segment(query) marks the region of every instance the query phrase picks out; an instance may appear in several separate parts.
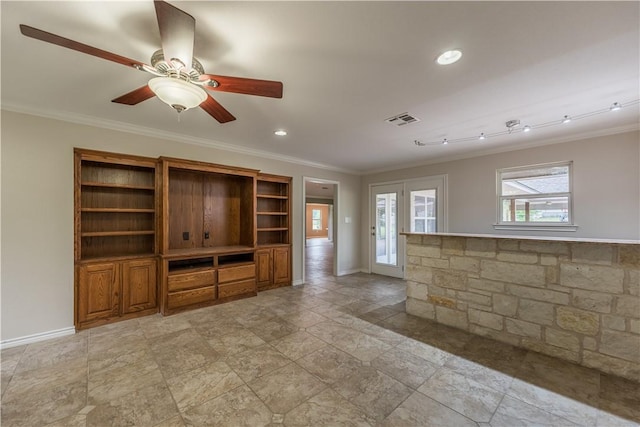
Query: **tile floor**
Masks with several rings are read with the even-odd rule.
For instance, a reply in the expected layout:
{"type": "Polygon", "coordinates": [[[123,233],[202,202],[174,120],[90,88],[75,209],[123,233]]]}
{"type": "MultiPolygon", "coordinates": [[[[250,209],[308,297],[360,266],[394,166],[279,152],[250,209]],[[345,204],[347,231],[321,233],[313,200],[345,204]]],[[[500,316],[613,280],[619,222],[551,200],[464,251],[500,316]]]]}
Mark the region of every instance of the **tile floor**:
{"type": "Polygon", "coordinates": [[[2,426],[183,426],[188,425],[245,426],[518,426],[539,425],[562,426],[637,426],[640,421],[640,389],[639,384],[435,324],[404,314],[404,282],[365,273],[341,277],[326,276],[312,279],[308,284],[262,292],[256,297],[167,317],[156,315],[92,329],[68,337],[2,350],[2,426]]]}

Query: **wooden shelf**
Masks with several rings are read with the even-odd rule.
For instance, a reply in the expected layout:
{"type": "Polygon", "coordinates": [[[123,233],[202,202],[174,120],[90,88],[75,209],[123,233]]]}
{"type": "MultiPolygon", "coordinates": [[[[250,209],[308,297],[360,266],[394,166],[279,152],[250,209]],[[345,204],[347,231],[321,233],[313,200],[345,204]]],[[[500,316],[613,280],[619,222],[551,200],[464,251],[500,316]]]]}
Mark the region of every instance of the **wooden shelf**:
{"type": "Polygon", "coordinates": [[[97,232],[82,232],[81,235],[83,237],[98,237],[119,236],[124,236],[147,235],[152,235],[156,232],[152,230],[142,230],[140,231],[119,231],[97,232]]]}
{"type": "Polygon", "coordinates": [[[258,228],[257,230],[258,232],[267,231],[265,232],[272,231],[286,231],[290,228],[286,227],[272,227],[268,228],[258,228]]]}
{"type": "Polygon", "coordinates": [[[288,215],[288,212],[257,212],[258,215],[272,215],[277,216],[275,215],[283,216],[288,215]]]}
{"type": "Polygon", "coordinates": [[[86,181],[81,183],[82,186],[89,187],[115,188],[118,189],[129,189],[151,191],[155,191],[155,186],[149,186],[126,184],[107,183],[101,182],[92,182],[86,181]]]}
{"type": "Polygon", "coordinates": [[[258,198],[273,199],[287,200],[289,197],[285,195],[276,195],[262,194],[258,194],[257,196],[258,198]]]}
{"type": "Polygon", "coordinates": [[[81,208],[81,212],[91,212],[112,213],[155,213],[155,209],[130,208],[81,208]]]}

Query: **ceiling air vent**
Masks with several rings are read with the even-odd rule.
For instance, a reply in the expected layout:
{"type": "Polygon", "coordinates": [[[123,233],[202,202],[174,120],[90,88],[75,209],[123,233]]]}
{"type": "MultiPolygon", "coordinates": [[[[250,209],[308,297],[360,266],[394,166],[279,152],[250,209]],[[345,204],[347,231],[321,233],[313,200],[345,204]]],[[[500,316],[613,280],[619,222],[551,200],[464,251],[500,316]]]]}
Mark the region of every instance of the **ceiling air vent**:
{"type": "Polygon", "coordinates": [[[385,120],[388,123],[398,126],[403,126],[411,123],[420,121],[421,120],[407,113],[403,113],[389,118],[385,120]]]}

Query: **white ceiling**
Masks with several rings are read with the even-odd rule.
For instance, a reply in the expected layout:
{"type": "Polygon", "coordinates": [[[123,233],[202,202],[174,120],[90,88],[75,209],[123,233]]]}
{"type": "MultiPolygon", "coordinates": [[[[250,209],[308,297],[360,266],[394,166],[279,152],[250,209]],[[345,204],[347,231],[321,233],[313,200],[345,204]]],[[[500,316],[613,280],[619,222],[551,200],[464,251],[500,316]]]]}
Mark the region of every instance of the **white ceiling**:
{"type": "Polygon", "coordinates": [[[640,2],[235,2],[175,1],[171,3],[197,18],[195,53],[207,73],[283,81],[283,100],[217,92],[211,94],[238,119],[221,125],[200,109],[186,111],[178,122],[175,112],[156,98],[132,107],[113,103],[109,100],[144,85],[152,76],[105,60],[22,36],[17,24],[25,24],[146,63],[161,43],[152,0],[107,2],[1,1],[1,46],[2,108],[132,129],[143,132],[153,130],[178,138],[259,151],[271,156],[282,156],[358,173],[400,167],[605,133],[637,129],[640,115],[637,103],[614,114],[608,113],[558,126],[477,141],[418,147],[412,141],[435,142],[503,131],[507,120],[517,119],[534,125],[607,108],[613,102],[627,103],[640,98],[640,2]],[[463,50],[463,60],[445,68],[433,61],[439,53],[454,47],[463,50]],[[406,111],[422,120],[399,128],[384,122],[386,118],[406,111]],[[283,128],[290,134],[277,138],[272,131],[283,128]]]}

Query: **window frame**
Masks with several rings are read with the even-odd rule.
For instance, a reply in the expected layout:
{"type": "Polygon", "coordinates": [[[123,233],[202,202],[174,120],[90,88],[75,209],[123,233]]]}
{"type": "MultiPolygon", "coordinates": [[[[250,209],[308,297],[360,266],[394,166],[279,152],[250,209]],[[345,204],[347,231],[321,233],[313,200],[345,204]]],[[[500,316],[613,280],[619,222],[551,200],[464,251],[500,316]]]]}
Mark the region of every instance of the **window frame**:
{"type": "Polygon", "coordinates": [[[524,230],[547,231],[576,231],[578,227],[575,223],[575,215],[573,203],[573,161],[556,162],[528,165],[515,167],[501,168],[496,170],[496,223],[492,224],[495,230],[524,230]],[[503,173],[513,172],[552,167],[567,167],[568,171],[567,175],[568,179],[568,192],[556,193],[544,193],[532,195],[520,195],[506,196],[502,194],[503,173]],[[567,222],[544,222],[504,221],[502,216],[503,212],[503,200],[515,200],[525,198],[548,198],[551,197],[567,197],[567,222]]]}

